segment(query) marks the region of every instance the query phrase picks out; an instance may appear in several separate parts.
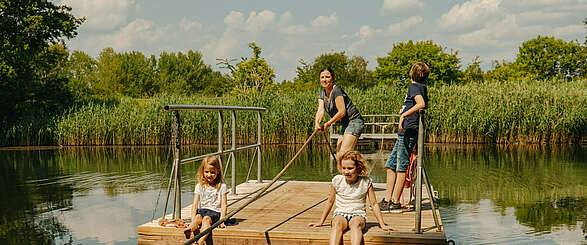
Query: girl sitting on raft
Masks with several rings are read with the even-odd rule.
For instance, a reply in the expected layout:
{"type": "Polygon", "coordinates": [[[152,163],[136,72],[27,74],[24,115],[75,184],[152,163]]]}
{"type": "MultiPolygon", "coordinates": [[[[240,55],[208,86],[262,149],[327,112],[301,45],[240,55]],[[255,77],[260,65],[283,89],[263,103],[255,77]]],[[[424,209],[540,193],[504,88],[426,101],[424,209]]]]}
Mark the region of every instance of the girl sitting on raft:
{"type": "Polygon", "coordinates": [[[375,196],[371,179],[367,175],[369,169],[364,159],[358,151],[348,151],[343,156],[341,162],[337,163],[338,170],[341,174],[334,177],[330,186],[330,191],[327,203],[322,215],[321,220],[317,223],[309,223],[308,226],[314,227],[318,227],[323,225],[334,203],[336,202],[336,206],[331,223],[332,228],[330,234],[329,244],[334,245],[340,244],[344,230],[350,229],[350,234],[351,244],[361,244],[366,223],[366,212],[365,210],[366,198],[368,198],[376,218],[381,228],[386,231],[396,230],[384,223],[380,209],[375,196]]]}
{"type": "MultiPolygon", "coordinates": [[[[216,156],[209,156],[204,159],[198,170],[198,182],[195,187],[193,204],[192,205],[192,212],[191,223],[183,232],[188,240],[192,232],[196,235],[202,230],[209,228],[214,223],[221,219],[226,215],[227,207],[227,195],[228,191],[223,179],[221,166],[219,160],[216,156]]],[[[198,239],[198,244],[205,244],[208,234],[207,234],[198,239]]],[[[218,228],[225,228],[224,224],[220,224],[218,228]]]]}

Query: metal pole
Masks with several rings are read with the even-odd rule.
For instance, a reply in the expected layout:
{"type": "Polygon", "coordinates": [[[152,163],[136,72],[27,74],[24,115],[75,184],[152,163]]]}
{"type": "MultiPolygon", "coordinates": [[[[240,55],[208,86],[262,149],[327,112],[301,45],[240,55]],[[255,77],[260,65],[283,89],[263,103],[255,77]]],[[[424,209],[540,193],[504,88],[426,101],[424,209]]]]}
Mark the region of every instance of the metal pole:
{"type": "Polygon", "coordinates": [[[417,113],[420,113],[419,117],[418,136],[417,150],[418,154],[417,161],[417,167],[416,190],[416,202],[415,233],[422,233],[421,226],[421,219],[422,185],[422,168],[423,148],[424,138],[423,140],[424,132],[423,125],[422,121],[424,112],[421,110],[417,113]]]}
{"type": "MultiPolygon", "coordinates": [[[[218,111],[218,152],[221,153],[223,152],[223,122],[222,111],[218,111]]],[[[221,166],[222,164],[222,159],[221,154],[218,158],[220,162],[221,166]]],[[[225,169],[224,171],[226,171],[225,169]]]]}
{"type": "MultiPolygon", "coordinates": [[[[236,167],[235,162],[236,164],[235,153],[231,152],[232,163],[231,166],[232,166],[231,173],[231,186],[232,186],[231,190],[231,194],[236,194],[236,167]]],[[[236,111],[232,110],[231,113],[232,124],[231,125],[232,131],[231,150],[234,150],[236,147],[236,111]]]]}
{"type": "Polygon", "coordinates": [[[174,147],[174,154],[175,176],[175,193],[174,212],[173,219],[181,219],[181,172],[180,159],[181,153],[180,149],[181,145],[181,134],[180,119],[180,115],[179,111],[174,111],[174,119],[175,127],[174,138],[175,142],[174,147]]]}
{"type": "Polygon", "coordinates": [[[427,189],[428,196],[430,201],[431,207],[433,214],[434,221],[437,228],[437,231],[441,231],[442,230],[436,211],[435,203],[434,198],[434,194],[432,191],[430,183],[425,168],[422,168],[423,172],[423,179],[424,177],[425,186],[427,189]]]}
{"type": "Polygon", "coordinates": [[[173,164],[172,167],[170,174],[170,176],[168,184],[166,199],[164,207],[164,209],[162,217],[164,220],[165,218],[168,205],[169,198],[171,191],[171,187],[173,183],[173,178],[175,174],[175,170],[176,166],[177,165],[173,164]]]}
{"type": "Polygon", "coordinates": [[[261,149],[262,139],[262,115],[260,111],[258,111],[257,116],[258,121],[257,134],[257,144],[260,144],[257,148],[257,165],[258,163],[257,172],[257,182],[261,184],[263,180],[262,175],[262,163],[261,165],[262,159],[261,149]]]}

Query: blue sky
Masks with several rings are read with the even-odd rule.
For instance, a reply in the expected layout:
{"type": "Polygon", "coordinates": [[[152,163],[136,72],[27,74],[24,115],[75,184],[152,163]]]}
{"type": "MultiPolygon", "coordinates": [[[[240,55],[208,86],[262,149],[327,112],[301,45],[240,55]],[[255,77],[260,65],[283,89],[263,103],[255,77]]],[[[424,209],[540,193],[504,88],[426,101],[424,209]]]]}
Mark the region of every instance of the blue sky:
{"type": "Polygon", "coordinates": [[[86,22],[80,27],[78,36],[67,43],[72,50],[81,50],[95,57],[106,47],[112,47],[116,52],[139,51],[147,55],[169,52],[196,50],[201,52],[206,63],[219,70],[216,59],[249,57],[252,53],[247,44],[254,40],[263,50],[261,56],[267,60],[277,74],[276,81],[293,80],[300,59],[310,62],[322,53],[343,51],[350,56],[364,56],[369,63],[368,68],[373,70],[377,65],[376,57],[385,57],[395,43],[411,40],[431,40],[445,47],[447,51],[457,51],[463,66],[469,65],[475,56],[479,56],[485,69],[491,68],[491,60],[513,60],[522,42],[540,35],[553,36],[567,41],[576,40],[582,43],[587,33],[583,21],[587,16],[587,0],[405,0],[350,1],[346,0],[285,1],[275,0],[216,0],[212,1],[192,0],[64,0],[56,2],[72,6],[74,15],[86,17],[86,22]]]}

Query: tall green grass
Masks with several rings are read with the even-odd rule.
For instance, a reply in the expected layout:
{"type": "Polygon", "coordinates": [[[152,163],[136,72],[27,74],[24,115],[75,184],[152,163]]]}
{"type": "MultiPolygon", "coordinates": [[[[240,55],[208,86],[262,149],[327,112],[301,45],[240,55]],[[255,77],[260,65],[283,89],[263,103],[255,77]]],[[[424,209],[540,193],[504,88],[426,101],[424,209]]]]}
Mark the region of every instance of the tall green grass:
{"type": "MultiPolygon", "coordinates": [[[[432,142],[487,143],[558,143],[579,143],[587,134],[587,80],[568,81],[552,80],[547,81],[520,81],[473,83],[462,85],[429,87],[429,103],[426,118],[427,141],[432,142]]],[[[263,93],[253,93],[245,95],[230,95],[214,98],[199,96],[182,97],[164,95],[148,99],[138,99],[122,98],[115,104],[90,103],[74,107],[62,115],[55,117],[43,127],[32,128],[24,124],[4,130],[1,140],[4,145],[29,145],[48,144],[71,145],[134,145],[167,144],[171,138],[172,113],[164,110],[164,105],[171,104],[225,105],[242,106],[258,106],[268,108],[263,115],[263,143],[301,143],[310,135],[313,129],[313,120],[317,106],[318,91],[284,94],[277,91],[268,91],[263,93]]],[[[400,88],[380,85],[364,90],[344,88],[362,114],[389,114],[398,113],[406,91],[400,88]]],[[[182,111],[181,115],[182,121],[182,144],[217,144],[217,111],[182,111]]],[[[255,112],[237,112],[237,144],[256,142],[257,116],[255,112]]],[[[231,131],[231,112],[223,112],[225,143],[229,143],[231,131]]]]}

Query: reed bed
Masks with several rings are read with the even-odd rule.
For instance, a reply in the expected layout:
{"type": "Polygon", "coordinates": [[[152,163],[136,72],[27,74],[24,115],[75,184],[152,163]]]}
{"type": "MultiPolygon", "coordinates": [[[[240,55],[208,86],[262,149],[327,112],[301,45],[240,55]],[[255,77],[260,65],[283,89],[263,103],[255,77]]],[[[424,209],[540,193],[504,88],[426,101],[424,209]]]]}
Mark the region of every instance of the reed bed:
{"type": "MultiPolygon", "coordinates": [[[[572,81],[553,80],[545,81],[521,81],[470,83],[463,85],[429,87],[429,107],[425,121],[427,142],[486,143],[579,143],[587,134],[587,79],[572,81]]],[[[120,98],[118,103],[110,104],[90,103],[76,106],[63,114],[52,119],[42,127],[25,123],[2,131],[2,144],[7,145],[38,145],[43,144],[76,145],[157,145],[170,143],[171,137],[172,114],[162,108],[167,104],[180,104],[258,106],[268,108],[263,115],[263,143],[301,143],[313,132],[313,120],[317,106],[318,91],[284,94],[277,91],[267,91],[263,93],[231,94],[221,97],[160,95],[149,99],[120,98]]],[[[379,85],[365,90],[344,88],[362,114],[398,114],[407,89],[390,86],[379,85]]],[[[182,144],[217,144],[218,113],[214,111],[182,111],[181,115],[182,121],[182,144]]],[[[256,112],[237,112],[237,144],[255,143],[257,135],[257,117],[256,112]]],[[[231,126],[231,112],[223,112],[225,144],[230,144],[231,126]]]]}

